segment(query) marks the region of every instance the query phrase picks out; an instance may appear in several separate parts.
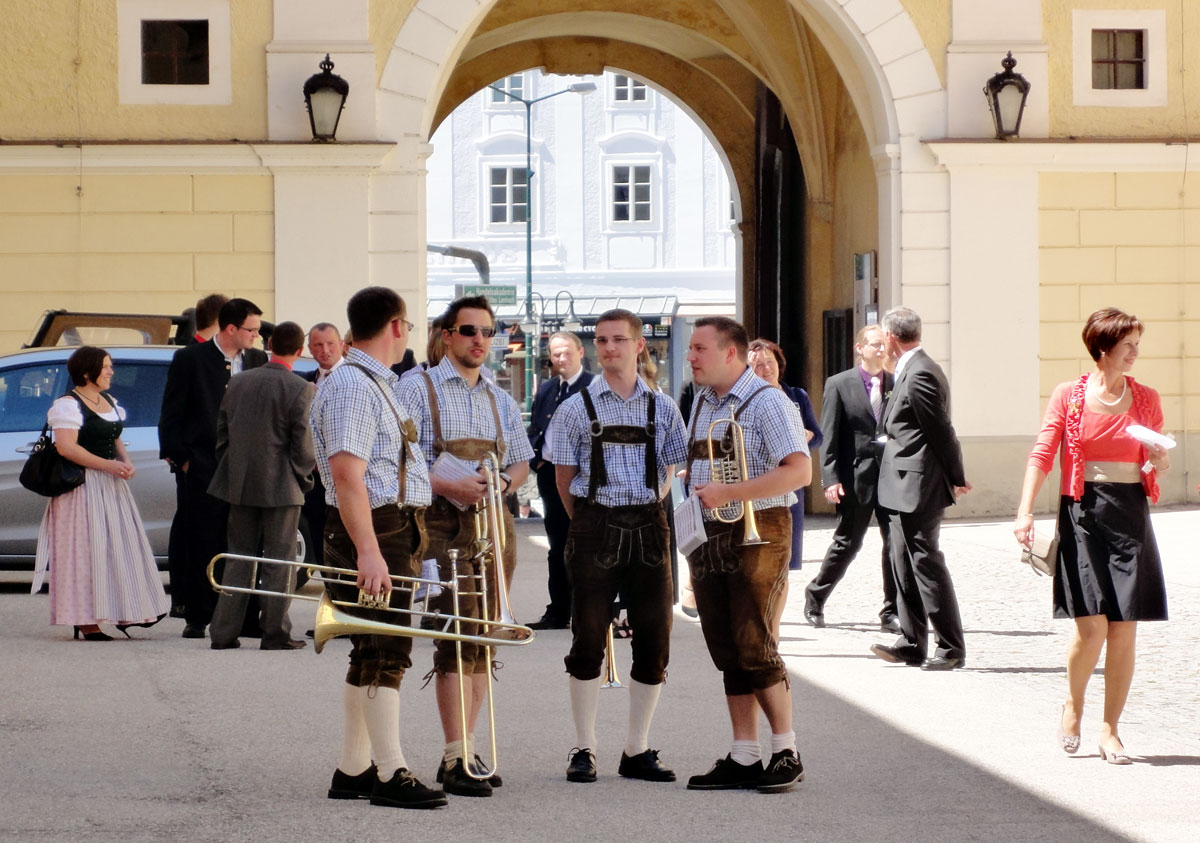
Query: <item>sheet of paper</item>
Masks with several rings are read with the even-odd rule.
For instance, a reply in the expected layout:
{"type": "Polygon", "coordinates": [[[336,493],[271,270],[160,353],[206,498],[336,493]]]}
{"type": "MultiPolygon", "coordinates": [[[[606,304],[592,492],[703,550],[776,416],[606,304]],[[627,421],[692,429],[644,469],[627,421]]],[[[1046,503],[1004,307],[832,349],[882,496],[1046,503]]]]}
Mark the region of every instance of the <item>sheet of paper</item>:
{"type": "Polygon", "coordinates": [[[1134,424],[1127,427],[1126,432],[1138,441],[1145,445],[1155,445],[1169,450],[1175,447],[1177,443],[1171,434],[1163,434],[1141,425],[1134,424]]]}
{"type": "MultiPolygon", "coordinates": [[[[477,474],[478,466],[444,451],[438,457],[434,462],[430,471],[431,476],[449,482],[454,482],[477,474]]],[[[445,498],[460,510],[465,511],[469,505],[449,497],[445,498]]]]}
{"type": "Polygon", "coordinates": [[[686,556],[693,552],[703,544],[707,539],[700,499],[695,495],[690,495],[677,505],[674,511],[674,520],[676,532],[677,549],[686,556]]]}

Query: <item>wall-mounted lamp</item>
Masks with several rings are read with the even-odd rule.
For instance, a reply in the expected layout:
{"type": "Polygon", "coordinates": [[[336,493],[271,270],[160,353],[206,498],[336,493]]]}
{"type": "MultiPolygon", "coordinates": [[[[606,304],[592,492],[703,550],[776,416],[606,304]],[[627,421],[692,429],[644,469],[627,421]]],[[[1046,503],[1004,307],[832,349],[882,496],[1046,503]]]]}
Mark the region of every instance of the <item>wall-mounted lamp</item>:
{"type": "Polygon", "coordinates": [[[326,54],[325,58],[319,65],[322,72],[309,77],[304,84],[303,89],[304,98],[309,117],[314,142],[330,142],[336,140],[336,132],[342,110],[349,92],[349,84],[340,76],[332,73],[335,64],[330,60],[330,55],[326,54]]]}
{"type": "Polygon", "coordinates": [[[1017,63],[1010,50],[1002,62],[1003,70],[990,78],[983,89],[990,109],[998,139],[1005,140],[1019,135],[1021,121],[1026,101],[1031,85],[1021,74],[1015,73],[1013,69],[1017,63]]]}

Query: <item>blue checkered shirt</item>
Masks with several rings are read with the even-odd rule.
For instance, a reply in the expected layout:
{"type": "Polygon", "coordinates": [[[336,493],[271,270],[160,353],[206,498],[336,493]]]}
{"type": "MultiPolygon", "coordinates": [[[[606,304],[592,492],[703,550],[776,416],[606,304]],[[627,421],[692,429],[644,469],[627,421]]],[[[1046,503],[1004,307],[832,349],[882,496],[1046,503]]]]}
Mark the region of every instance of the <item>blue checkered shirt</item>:
{"type": "MultiPolygon", "coordinates": [[[[329,457],[341,453],[347,453],[366,461],[365,483],[371,509],[397,502],[399,491],[399,457],[403,436],[394,414],[387,404],[396,410],[402,420],[410,417],[397,393],[398,377],[371,356],[352,348],[346,355],[347,364],[356,363],[367,368],[390,396],[390,402],[361,370],[351,365],[340,365],[325,379],[311,406],[310,417],[318,469],[326,491],[325,498],[328,505],[338,507],[337,492],[331,476],[329,457]]],[[[400,504],[408,506],[428,506],[432,496],[427,467],[414,448],[406,464],[405,499],[400,504]]]]}
{"type": "MultiPolygon", "coordinates": [[[[756,395],[738,419],[744,430],[748,479],[753,479],[775,468],[791,453],[810,454],[800,413],[795,405],[781,389],[769,388],[756,395]]],[[[696,393],[689,431],[696,441],[703,443],[706,439],[709,425],[715,420],[729,417],[756,391],[769,384],[747,368],[727,395],[718,400],[711,386],[702,388],[696,393]]],[[[706,458],[693,460],[691,477],[684,491],[689,494],[694,486],[709,482],[711,475],[709,462],[706,458]]],[[[797,498],[791,491],[783,495],[753,501],[755,511],[794,504],[797,498]]],[[[715,440],[719,441],[728,429],[728,425],[718,425],[713,431],[715,440]]]]}
{"type": "MultiPolygon", "coordinates": [[[[428,370],[437,396],[442,436],[446,442],[466,438],[496,440],[495,421],[487,392],[495,395],[506,451],[500,462],[502,469],[519,462],[528,462],[534,454],[521,420],[520,409],[512,397],[489,378],[481,376],[474,388],[470,388],[448,355],[436,366],[428,370]]],[[[399,393],[404,404],[418,424],[419,446],[430,466],[433,462],[434,431],[425,378],[420,373],[400,380],[399,393]]]]}
{"type": "MultiPolygon", "coordinates": [[[[686,460],[686,433],[677,405],[665,394],[655,393],[656,450],[659,476],[657,490],[646,488],[645,446],[604,443],[603,450],[607,482],[598,488],[594,502],[611,507],[655,503],[672,467],[686,460]]],[[[591,468],[592,446],[589,417],[581,394],[577,393],[566,400],[554,414],[547,437],[551,445],[549,460],[556,465],[575,466],[580,469],[569,485],[571,494],[578,498],[587,498],[591,468]]],[[[633,395],[627,402],[611,389],[604,376],[592,378],[587,390],[592,398],[598,419],[602,425],[630,425],[643,428],[646,424],[650,391],[640,377],[633,395]]]]}

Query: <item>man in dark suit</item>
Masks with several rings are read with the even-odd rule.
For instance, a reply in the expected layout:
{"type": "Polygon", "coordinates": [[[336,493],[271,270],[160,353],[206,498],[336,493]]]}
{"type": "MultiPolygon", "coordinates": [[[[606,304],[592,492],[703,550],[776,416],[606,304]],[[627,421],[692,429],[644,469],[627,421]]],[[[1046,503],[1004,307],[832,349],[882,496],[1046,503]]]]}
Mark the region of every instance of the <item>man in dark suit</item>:
{"type": "Polygon", "coordinates": [[[882,325],[889,354],[897,359],[894,388],[878,428],[885,440],[879,474],[878,499],[888,521],[891,557],[899,595],[900,637],[893,646],[872,645],[872,653],[887,661],[921,666],[925,670],[951,670],[965,665],[965,642],[957,599],[951,577],[937,542],[944,510],[972,488],[965,475],[960,446],[950,419],[949,385],[943,371],[921,347],[921,319],[911,308],[896,307],[884,314],[882,325]],[[935,655],[927,659],[928,626],[932,626],[937,643],[935,655]]]}
{"type": "Polygon", "coordinates": [[[855,350],[859,365],[830,377],[825,384],[822,411],[821,428],[828,440],[822,463],[822,482],[826,500],[836,506],[837,520],[832,541],[817,575],[806,588],[804,616],[814,627],[825,627],[824,607],[832,592],[861,548],[873,511],[876,515],[884,545],[881,554],[884,600],[880,615],[881,630],[900,633],[896,604],[897,590],[889,556],[889,543],[884,513],[878,511],[877,484],[881,448],[876,441],[876,429],[886,405],[886,396],[893,390],[893,377],[883,368],[886,357],[884,334],[878,325],[867,325],[857,333],[855,350]]]}
{"type": "MultiPolygon", "coordinates": [[[[320,389],[333,372],[344,363],[342,338],[336,326],[328,322],[320,322],[311,327],[308,335],[308,351],[319,367],[301,376],[314,384],[320,389]]],[[[319,564],[324,564],[322,532],[326,516],[325,489],[318,473],[313,473],[314,485],[306,494],[302,514],[308,526],[310,544],[314,560],[319,564]]]]}
{"type": "Polygon", "coordinates": [[[206,493],[216,469],[216,434],[218,411],[231,376],[266,363],[265,353],[251,347],[261,326],[261,310],[249,300],[234,298],[221,307],[218,317],[219,331],[210,341],[189,345],[176,352],[168,371],[159,423],[160,457],[169,461],[173,471],[183,474],[183,496],[175,516],[185,554],[182,567],[183,579],[179,595],[173,595],[173,602],[183,604],[186,623],[183,637],[203,638],[216,603],[216,596],[206,578],[206,565],[213,555],[224,552],[228,506],[206,493]]]}
{"type": "Polygon", "coordinates": [[[568,628],[571,618],[571,595],[564,562],[564,551],[570,520],[563,506],[555,481],[555,467],[543,456],[546,432],[554,413],[562,402],[588,385],[593,376],[582,368],[583,350],[581,341],[575,333],[563,331],[552,334],[548,344],[551,362],[556,376],[547,380],[539,387],[532,408],[528,433],[534,454],[531,464],[536,471],[537,483],[544,509],[544,524],[549,543],[548,560],[548,588],[550,600],[541,619],[530,624],[533,629],[568,628]]]}
{"type": "MultiPolygon", "coordinates": [[[[294,322],[282,322],[274,328],[270,363],[231,379],[219,410],[216,447],[217,467],[208,494],[229,504],[228,552],[239,555],[262,557],[288,560],[295,558],[297,529],[305,492],[311,489],[315,458],[308,412],[316,388],[291,373],[304,345],[304,330],[294,322]]],[[[210,635],[212,649],[236,648],[245,617],[248,595],[221,593],[212,620],[210,635]]],[[[262,597],[262,650],[295,650],[306,646],[304,641],[291,639],[286,597],[262,597]]],[[[265,591],[291,593],[295,570],[286,566],[267,564],[259,566],[259,579],[265,591]]],[[[226,561],[223,583],[246,588],[253,584],[252,564],[243,560],[226,561]]]]}

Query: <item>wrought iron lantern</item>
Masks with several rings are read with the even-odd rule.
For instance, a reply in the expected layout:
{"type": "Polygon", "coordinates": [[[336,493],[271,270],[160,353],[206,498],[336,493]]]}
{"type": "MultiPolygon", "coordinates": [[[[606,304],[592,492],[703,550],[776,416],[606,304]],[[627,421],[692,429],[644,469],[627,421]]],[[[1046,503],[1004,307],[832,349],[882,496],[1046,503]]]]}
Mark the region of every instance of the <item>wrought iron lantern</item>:
{"type": "Polygon", "coordinates": [[[330,142],[335,140],[340,116],[349,92],[349,84],[340,76],[332,73],[334,65],[328,53],[319,65],[322,72],[309,77],[304,84],[303,91],[306,106],[309,116],[313,140],[317,142],[330,142]]]}
{"type": "Polygon", "coordinates": [[[1019,135],[1021,121],[1026,101],[1031,85],[1023,76],[1013,70],[1017,63],[1010,50],[1002,63],[1004,70],[991,77],[983,88],[990,110],[998,139],[1005,140],[1019,135]]]}

